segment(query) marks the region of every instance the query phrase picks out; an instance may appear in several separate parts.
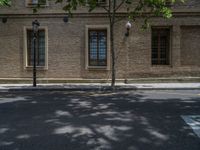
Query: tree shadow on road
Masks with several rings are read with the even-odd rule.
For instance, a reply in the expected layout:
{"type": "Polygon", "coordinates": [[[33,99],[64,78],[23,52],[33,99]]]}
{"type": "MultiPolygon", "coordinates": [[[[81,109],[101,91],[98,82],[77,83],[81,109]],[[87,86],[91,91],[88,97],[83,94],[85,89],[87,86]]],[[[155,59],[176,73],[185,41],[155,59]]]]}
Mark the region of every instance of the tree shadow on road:
{"type": "Polygon", "coordinates": [[[162,98],[152,98],[153,95],[137,91],[127,92],[80,92],[56,92],[6,93],[0,95],[0,150],[166,150],[200,150],[200,140],[184,122],[179,116],[182,115],[200,114],[200,100],[194,97],[180,98],[176,97],[162,98]]]}

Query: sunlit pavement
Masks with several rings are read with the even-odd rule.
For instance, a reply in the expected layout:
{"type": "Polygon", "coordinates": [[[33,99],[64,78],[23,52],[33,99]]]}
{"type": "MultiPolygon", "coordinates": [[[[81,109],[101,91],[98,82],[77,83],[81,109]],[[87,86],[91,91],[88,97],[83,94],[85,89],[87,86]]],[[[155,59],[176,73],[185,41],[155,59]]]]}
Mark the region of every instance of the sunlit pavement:
{"type": "Polygon", "coordinates": [[[200,115],[200,90],[186,91],[149,91],[144,91],[98,92],[100,91],[91,92],[87,91],[81,92],[32,92],[0,93],[0,150],[200,150],[200,137],[198,136],[200,125],[200,120],[198,115],[200,115]]]}

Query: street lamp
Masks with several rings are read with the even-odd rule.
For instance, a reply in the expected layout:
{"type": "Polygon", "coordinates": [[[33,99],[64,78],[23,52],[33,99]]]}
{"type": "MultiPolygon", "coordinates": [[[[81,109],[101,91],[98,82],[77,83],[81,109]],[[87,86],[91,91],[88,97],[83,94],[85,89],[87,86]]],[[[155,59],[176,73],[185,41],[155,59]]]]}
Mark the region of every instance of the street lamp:
{"type": "MultiPolygon", "coordinates": [[[[127,80],[128,60],[129,60],[128,57],[130,55],[128,54],[129,53],[129,46],[127,45],[127,48],[126,49],[127,49],[127,53],[126,53],[126,73],[125,73],[125,79],[124,82],[126,84],[128,83],[128,80],[127,80]]],[[[126,32],[125,35],[127,37],[129,36],[129,31],[130,31],[132,25],[131,24],[130,21],[128,21],[125,26],[126,27],[126,32]]],[[[128,43],[127,44],[128,44],[128,43]]]]}
{"type": "Polygon", "coordinates": [[[125,36],[129,37],[127,36],[129,36],[129,31],[132,25],[131,25],[130,21],[128,21],[125,26],[127,31],[126,30],[125,36]]]}
{"type": "Polygon", "coordinates": [[[33,36],[34,47],[33,52],[33,87],[36,87],[36,46],[37,42],[36,44],[37,40],[38,33],[38,29],[40,25],[40,23],[36,20],[32,22],[33,36]]]}

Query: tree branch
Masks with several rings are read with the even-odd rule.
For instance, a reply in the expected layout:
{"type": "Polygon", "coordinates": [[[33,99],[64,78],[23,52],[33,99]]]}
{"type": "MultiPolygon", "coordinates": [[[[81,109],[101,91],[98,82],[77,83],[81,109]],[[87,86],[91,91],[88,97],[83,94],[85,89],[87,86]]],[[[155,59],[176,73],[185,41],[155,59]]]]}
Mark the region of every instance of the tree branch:
{"type": "Polygon", "coordinates": [[[122,0],[120,4],[116,7],[114,11],[116,12],[120,7],[124,4],[125,0],[122,0]]]}
{"type": "Polygon", "coordinates": [[[108,15],[110,23],[111,23],[112,19],[111,14],[111,0],[109,0],[109,4],[108,15]]]}
{"type": "Polygon", "coordinates": [[[108,13],[109,13],[109,9],[105,6],[99,6],[102,8],[108,13]]]}

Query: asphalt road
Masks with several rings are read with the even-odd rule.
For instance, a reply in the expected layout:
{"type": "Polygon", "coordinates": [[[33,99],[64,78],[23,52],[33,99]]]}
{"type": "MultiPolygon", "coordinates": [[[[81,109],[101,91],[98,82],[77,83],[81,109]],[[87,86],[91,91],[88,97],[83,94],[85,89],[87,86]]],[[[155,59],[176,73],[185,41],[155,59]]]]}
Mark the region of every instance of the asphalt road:
{"type": "Polygon", "coordinates": [[[110,92],[101,92],[97,91],[93,92],[50,92],[0,93],[0,150],[200,150],[200,139],[181,117],[189,115],[200,115],[200,91],[196,90],[190,91],[132,91],[110,92]]]}

